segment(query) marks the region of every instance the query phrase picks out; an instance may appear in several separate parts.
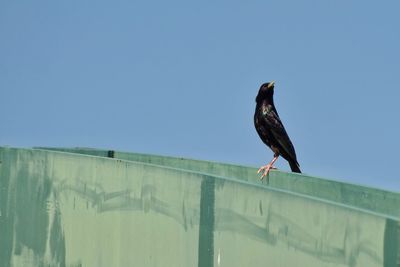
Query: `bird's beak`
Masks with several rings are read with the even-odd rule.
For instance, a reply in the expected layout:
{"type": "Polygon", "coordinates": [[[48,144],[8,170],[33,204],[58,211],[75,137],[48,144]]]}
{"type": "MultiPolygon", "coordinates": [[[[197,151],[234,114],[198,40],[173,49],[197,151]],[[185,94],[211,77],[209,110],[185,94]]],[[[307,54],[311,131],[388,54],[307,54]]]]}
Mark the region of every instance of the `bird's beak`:
{"type": "Polygon", "coordinates": [[[273,81],[269,83],[268,88],[274,87],[275,81],[273,81]]]}

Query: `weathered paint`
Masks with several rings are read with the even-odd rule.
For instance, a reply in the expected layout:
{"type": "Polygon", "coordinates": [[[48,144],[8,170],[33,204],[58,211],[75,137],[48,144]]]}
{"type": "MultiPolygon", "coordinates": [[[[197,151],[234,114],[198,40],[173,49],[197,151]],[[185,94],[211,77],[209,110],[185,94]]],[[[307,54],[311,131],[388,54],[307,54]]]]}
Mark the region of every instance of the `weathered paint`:
{"type": "MultiPolygon", "coordinates": [[[[299,194],[304,192],[273,187],[274,180],[290,180],[301,187],[307,187],[301,175],[293,176],[280,172],[272,172],[271,186],[260,185],[252,168],[212,163],[181,160],[186,166],[179,168],[179,164],[150,164],[140,160],[132,161],[122,160],[119,152],[112,153],[115,158],[109,158],[108,150],[93,156],[42,150],[0,148],[0,266],[231,266],[397,266],[399,234],[398,214],[393,206],[380,208],[364,199],[360,205],[345,206],[346,201],[356,201],[336,195],[324,201],[319,194],[299,194]],[[241,174],[249,173],[240,180],[240,175],[229,176],[235,169],[241,174]],[[189,164],[196,165],[199,169],[188,169],[189,164]],[[335,198],[346,200],[334,202],[335,198]]],[[[371,189],[370,198],[379,199],[386,194],[390,196],[390,206],[400,198],[397,194],[371,189]]],[[[324,183],[315,178],[314,186],[324,183]]],[[[357,195],[363,187],[355,187],[357,195]]],[[[154,161],[163,158],[154,155],[154,161]]],[[[172,158],[164,158],[165,163],[172,158]]]]}
{"type": "MultiPolygon", "coordinates": [[[[331,180],[318,178],[304,174],[291,173],[274,170],[270,172],[269,185],[260,182],[259,178],[256,174],[257,168],[214,162],[197,160],[175,157],[170,157],[136,153],[131,153],[114,151],[113,155],[115,158],[164,166],[209,174],[216,176],[222,176],[247,181],[252,183],[290,191],[343,204],[384,214],[390,216],[400,217],[400,194],[379,189],[331,180]]],[[[106,157],[110,150],[104,150],[81,148],[46,148],[47,149],[106,157]]]]}

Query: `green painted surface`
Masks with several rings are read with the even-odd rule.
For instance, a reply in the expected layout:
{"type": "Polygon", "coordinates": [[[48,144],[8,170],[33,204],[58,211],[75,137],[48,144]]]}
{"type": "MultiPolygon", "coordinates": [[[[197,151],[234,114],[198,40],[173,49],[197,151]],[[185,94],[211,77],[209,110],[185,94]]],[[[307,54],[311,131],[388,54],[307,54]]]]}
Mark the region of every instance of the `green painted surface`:
{"type": "Polygon", "coordinates": [[[271,186],[261,185],[253,168],[190,160],[147,155],[114,152],[114,160],[107,151],[81,150],[80,153],[92,154],[96,156],[31,149],[0,148],[0,266],[281,266],[398,266],[399,251],[398,194],[352,185],[348,185],[306,176],[275,172],[271,176],[271,186]],[[318,188],[324,192],[312,192],[318,188]],[[364,199],[355,200],[364,194],[364,199]]]}
{"type": "MultiPolygon", "coordinates": [[[[273,170],[270,174],[268,186],[307,195],[372,211],[395,217],[400,218],[400,194],[398,193],[335,181],[304,175],[273,170]]],[[[117,158],[132,161],[147,163],[198,172],[204,173],[247,181],[258,185],[262,184],[258,178],[260,176],[256,174],[257,168],[221,163],[173,157],[113,151],[113,156],[117,158]]],[[[45,148],[74,153],[79,153],[106,157],[110,150],[105,150],[78,148],[74,149],[50,148],[45,148]]]]}

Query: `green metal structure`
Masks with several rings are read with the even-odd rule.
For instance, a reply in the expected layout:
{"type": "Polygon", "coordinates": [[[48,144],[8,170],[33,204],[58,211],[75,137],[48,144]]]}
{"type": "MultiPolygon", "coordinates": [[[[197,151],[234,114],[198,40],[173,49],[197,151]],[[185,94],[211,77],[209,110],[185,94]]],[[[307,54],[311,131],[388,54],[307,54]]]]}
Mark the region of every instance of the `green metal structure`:
{"type": "Polygon", "coordinates": [[[21,149],[0,147],[0,266],[246,266],[400,266],[400,194],[361,186],[279,171],[271,171],[268,185],[260,183],[255,168],[188,159],[104,150],[47,148],[21,149]]]}

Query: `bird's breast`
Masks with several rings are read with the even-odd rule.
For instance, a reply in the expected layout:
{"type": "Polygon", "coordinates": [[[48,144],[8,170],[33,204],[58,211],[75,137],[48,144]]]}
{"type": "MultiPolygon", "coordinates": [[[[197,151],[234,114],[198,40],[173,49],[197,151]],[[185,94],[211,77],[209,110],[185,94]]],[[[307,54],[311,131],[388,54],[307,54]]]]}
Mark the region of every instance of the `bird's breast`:
{"type": "Polygon", "coordinates": [[[272,106],[270,105],[263,105],[261,108],[261,114],[264,116],[268,115],[267,114],[271,112],[272,108],[272,106]]]}

